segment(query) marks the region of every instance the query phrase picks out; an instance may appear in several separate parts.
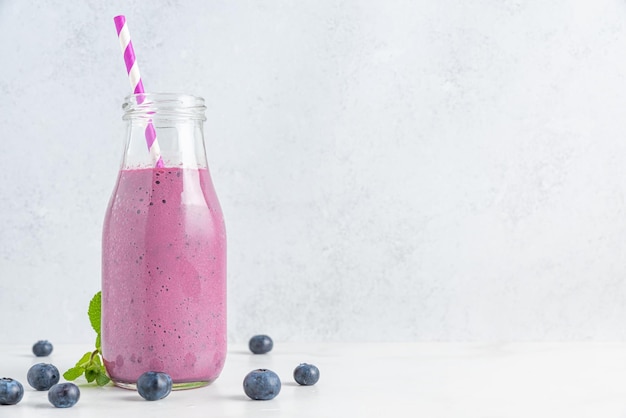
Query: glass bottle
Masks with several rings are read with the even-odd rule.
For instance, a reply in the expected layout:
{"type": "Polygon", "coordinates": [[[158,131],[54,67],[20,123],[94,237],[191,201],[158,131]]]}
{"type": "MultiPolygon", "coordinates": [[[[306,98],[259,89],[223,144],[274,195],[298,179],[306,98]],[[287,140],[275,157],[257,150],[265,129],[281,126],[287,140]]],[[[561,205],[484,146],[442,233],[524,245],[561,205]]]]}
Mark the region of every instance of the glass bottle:
{"type": "Polygon", "coordinates": [[[127,129],[123,159],[115,187],[108,206],[104,222],[102,248],[102,354],[107,372],[117,386],[134,389],[137,378],[146,371],[168,372],[174,383],[174,390],[204,386],[218,377],[223,367],[226,353],[226,237],[223,217],[207,164],[203,132],[205,106],[203,98],[187,95],[146,93],[127,97],[123,106],[127,129]],[[159,168],[146,143],[147,133],[153,126],[163,163],[159,168]]]}

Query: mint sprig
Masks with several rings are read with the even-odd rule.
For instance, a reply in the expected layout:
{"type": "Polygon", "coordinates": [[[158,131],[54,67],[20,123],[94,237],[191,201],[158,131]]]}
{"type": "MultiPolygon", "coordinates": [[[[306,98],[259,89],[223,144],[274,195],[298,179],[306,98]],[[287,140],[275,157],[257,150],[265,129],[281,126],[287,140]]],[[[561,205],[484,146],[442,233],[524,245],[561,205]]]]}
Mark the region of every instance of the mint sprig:
{"type": "Polygon", "coordinates": [[[95,350],[84,354],[74,367],[67,370],[63,375],[66,380],[71,381],[75,380],[84,374],[86,380],[90,383],[95,381],[98,386],[103,386],[110,382],[110,379],[106,373],[106,369],[103,365],[101,355],[101,290],[94,295],[89,304],[88,314],[91,325],[97,335],[95,343],[95,350]]]}

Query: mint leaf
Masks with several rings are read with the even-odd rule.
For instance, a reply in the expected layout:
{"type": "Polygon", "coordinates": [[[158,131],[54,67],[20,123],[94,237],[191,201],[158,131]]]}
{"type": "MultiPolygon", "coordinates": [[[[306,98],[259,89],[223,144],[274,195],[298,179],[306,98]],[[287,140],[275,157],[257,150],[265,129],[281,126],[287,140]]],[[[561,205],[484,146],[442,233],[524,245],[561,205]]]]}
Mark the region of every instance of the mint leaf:
{"type": "Polygon", "coordinates": [[[96,378],[99,372],[99,368],[93,367],[95,366],[91,366],[85,370],[85,377],[88,383],[89,383],[93,382],[96,378]]]}
{"type": "Polygon", "coordinates": [[[88,352],[83,355],[83,356],[76,364],[76,366],[81,367],[84,369],[85,368],[88,366],[91,360],[92,352],[88,352]]]}
{"type": "Polygon", "coordinates": [[[85,370],[83,367],[76,366],[76,367],[71,368],[64,373],[63,376],[66,380],[71,381],[75,380],[83,374],[85,370]]]}
{"type": "Polygon", "coordinates": [[[103,386],[110,382],[110,378],[102,371],[96,375],[96,382],[98,386],[103,386]]]}
{"type": "Polygon", "coordinates": [[[103,365],[101,354],[101,293],[99,290],[90,301],[87,314],[92,327],[97,334],[95,343],[96,351],[85,353],[75,366],[67,370],[63,376],[68,380],[74,380],[84,374],[88,384],[95,381],[98,386],[103,386],[110,382],[110,378],[107,376],[105,367],[103,365]]]}
{"type": "Polygon", "coordinates": [[[98,335],[101,333],[101,291],[98,291],[91,300],[89,305],[88,312],[89,319],[92,327],[98,335]]]}

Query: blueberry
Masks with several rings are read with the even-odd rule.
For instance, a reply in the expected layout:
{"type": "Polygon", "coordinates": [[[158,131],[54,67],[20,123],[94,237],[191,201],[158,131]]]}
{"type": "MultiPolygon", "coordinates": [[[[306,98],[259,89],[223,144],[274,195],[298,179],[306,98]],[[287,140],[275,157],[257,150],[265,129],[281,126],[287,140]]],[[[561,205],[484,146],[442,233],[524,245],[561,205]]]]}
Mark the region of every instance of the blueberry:
{"type": "Polygon", "coordinates": [[[167,373],[149,371],[144,373],[138,378],[136,386],[139,393],[145,400],[152,401],[159,400],[164,398],[170,394],[172,387],[172,379],[167,373]]]}
{"type": "Polygon", "coordinates": [[[247,374],[244,379],[243,384],[244,391],[248,397],[254,400],[268,400],[272,399],[278,395],[281,389],[281,381],[276,373],[267,369],[256,369],[247,374]]]}
{"type": "Polygon", "coordinates": [[[20,402],[24,394],[24,390],[22,384],[16,380],[9,378],[0,378],[0,405],[14,405],[20,402]]]}
{"type": "Polygon", "coordinates": [[[32,366],[27,373],[27,380],[30,385],[37,390],[42,391],[50,389],[54,385],[59,382],[60,375],[58,370],[53,364],[39,363],[32,366]]]}
{"type": "Polygon", "coordinates": [[[51,387],[48,392],[48,399],[52,405],[58,408],[68,408],[74,406],[78,401],[80,397],[80,390],[75,384],[71,383],[59,383],[61,384],[56,384],[51,387]]]}
{"type": "Polygon", "coordinates": [[[269,336],[265,335],[254,335],[249,341],[249,348],[252,353],[257,354],[263,354],[267,353],[272,350],[273,346],[273,341],[269,336]]]}
{"type": "Polygon", "coordinates": [[[302,363],[296,367],[293,374],[295,380],[298,384],[306,386],[313,385],[319,380],[319,369],[315,365],[304,363],[302,363]]]}
{"type": "Polygon", "coordinates": [[[40,340],[33,345],[32,350],[36,357],[45,357],[50,355],[53,350],[53,346],[52,345],[49,341],[45,340],[40,340]]]}

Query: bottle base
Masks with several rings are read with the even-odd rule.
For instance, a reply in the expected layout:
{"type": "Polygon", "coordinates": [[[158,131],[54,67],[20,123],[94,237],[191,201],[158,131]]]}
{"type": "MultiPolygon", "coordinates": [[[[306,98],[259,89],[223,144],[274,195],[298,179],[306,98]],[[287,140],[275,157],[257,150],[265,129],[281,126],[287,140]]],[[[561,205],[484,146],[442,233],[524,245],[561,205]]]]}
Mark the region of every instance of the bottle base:
{"type": "MultiPolygon", "coordinates": [[[[174,382],[172,386],[172,391],[186,390],[204,387],[212,383],[214,381],[212,380],[208,381],[184,382],[174,382]]],[[[136,382],[129,382],[113,381],[114,385],[121,388],[131,390],[137,391],[136,382]]]]}

